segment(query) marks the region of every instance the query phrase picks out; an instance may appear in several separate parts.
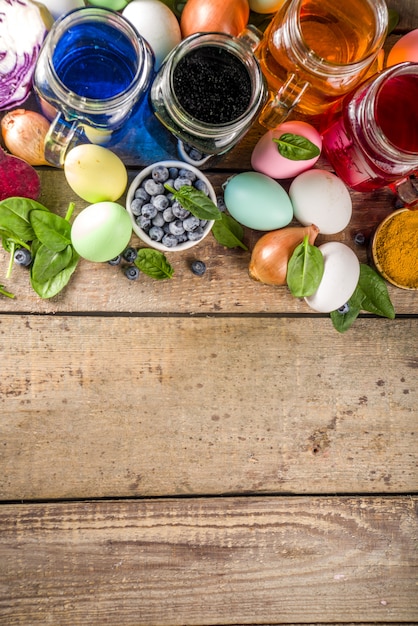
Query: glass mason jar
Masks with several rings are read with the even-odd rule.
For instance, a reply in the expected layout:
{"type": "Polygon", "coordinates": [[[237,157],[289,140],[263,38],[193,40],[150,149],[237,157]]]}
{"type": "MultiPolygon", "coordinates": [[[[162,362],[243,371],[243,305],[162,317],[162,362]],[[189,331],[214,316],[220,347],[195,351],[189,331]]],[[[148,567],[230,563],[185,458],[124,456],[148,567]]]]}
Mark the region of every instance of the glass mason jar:
{"type": "Polygon", "coordinates": [[[337,174],[348,186],[357,191],[368,192],[388,185],[395,191],[400,192],[400,185],[406,183],[405,178],[418,172],[418,63],[403,63],[386,69],[363,83],[343,99],[340,107],[336,107],[324,118],[322,131],[324,152],[337,174]]]}
{"type": "Polygon", "coordinates": [[[157,73],[151,88],[151,104],[157,118],[179,141],[179,150],[183,158],[188,160],[184,145],[193,148],[206,158],[227,152],[240,140],[256,119],[267,98],[266,82],[253,52],[260,40],[257,29],[248,28],[238,38],[222,33],[197,33],[186,38],[172,50],[157,73]]]}

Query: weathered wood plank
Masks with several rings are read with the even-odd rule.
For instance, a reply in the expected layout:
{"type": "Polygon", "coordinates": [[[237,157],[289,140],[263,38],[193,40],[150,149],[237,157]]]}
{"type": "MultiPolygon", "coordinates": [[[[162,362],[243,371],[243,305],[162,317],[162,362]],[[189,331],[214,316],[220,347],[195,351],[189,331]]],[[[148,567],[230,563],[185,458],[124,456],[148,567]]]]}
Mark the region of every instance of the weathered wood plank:
{"type": "Polygon", "coordinates": [[[8,626],[28,625],[93,626],[106,624],[118,626],[209,624],[265,624],[351,622],[418,622],[418,601],[416,577],[418,563],[416,546],[418,527],[416,514],[417,498],[404,497],[348,498],[263,497],[249,498],[119,501],[0,506],[0,559],[3,567],[0,591],[0,620],[8,626]]]}
{"type": "Polygon", "coordinates": [[[418,320],[358,320],[349,335],[338,335],[325,319],[243,318],[0,316],[0,415],[0,496],[2,500],[251,493],[410,493],[418,488],[416,429],[418,320]]]}
{"type": "MultiPolygon", "coordinates": [[[[54,299],[42,301],[30,287],[28,273],[25,268],[15,267],[10,280],[4,279],[8,264],[8,255],[0,249],[0,283],[17,295],[15,300],[1,298],[0,303],[2,312],[83,312],[106,311],[184,313],[232,313],[251,312],[312,314],[305,301],[294,298],[286,287],[275,287],[259,284],[249,278],[248,267],[252,248],[262,233],[246,229],[245,238],[249,251],[239,249],[227,250],[210,235],[195,248],[188,252],[166,254],[176,271],[172,280],[157,281],[144,275],[133,283],[123,276],[121,268],[82,260],[67,288],[54,299]],[[196,258],[206,261],[207,271],[203,277],[195,277],[190,270],[190,261],[196,258]]],[[[394,197],[389,191],[383,191],[377,194],[366,194],[352,193],[354,210],[350,225],[342,232],[336,235],[318,237],[317,244],[329,240],[342,241],[354,249],[361,262],[367,262],[367,246],[361,247],[354,243],[354,235],[360,231],[369,237],[373,230],[394,207],[394,197]]],[[[68,186],[62,172],[46,168],[41,170],[43,192],[41,199],[50,209],[64,216],[70,201],[76,201],[75,215],[88,204],[75,197],[68,186]]],[[[397,313],[418,313],[418,291],[412,292],[389,286],[389,291],[397,313]]],[[[208,174],[219,193],[228,176],[228,172],[208,174]]],[[[140,245],[139,240],[133,235],[132,245],[140,245]]],[[[130,172],[131,179],[138,170],[130,172]]]]}

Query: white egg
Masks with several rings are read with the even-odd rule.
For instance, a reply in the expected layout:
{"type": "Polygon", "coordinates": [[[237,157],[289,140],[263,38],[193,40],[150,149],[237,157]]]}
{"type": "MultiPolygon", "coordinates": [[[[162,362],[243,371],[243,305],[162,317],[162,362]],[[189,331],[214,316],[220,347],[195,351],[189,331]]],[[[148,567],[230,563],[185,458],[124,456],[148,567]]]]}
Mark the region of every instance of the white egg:
{"type": "Polygon", "coordinates": [[[351,248],[340,242],[328,242],[319,246],[324,258],[324,273],[319,286],[315,293],[311,296],[305,298],[306,303],[315,311],[323,313],[329,313],[338,309],[344,305],[350,298],[354,292],[357,286],[360,274],[360,264],[358,258],[351,248]]]}
{"type": "Polygon", "coordinates": [[[350,194],[342,180],[332,173],[322,169],[311,169],[297,176],[293,181],[289,189],[289,193],[293,206],[295,218],[304,226],[314,224],[319,228],[321,234],[334,234],[343,230],[349,223],[352,213],[352,202],[350,194]]]}
{"type": "Polygon", "coordinates": [[[51,14],[54,19],[56,19],[74,9],[86,6],[84,0],[41,0],[41,4],[45,5],[51,14]]]}
{"type": "Polygon", "coordinates": [[[181,34],[179,22],[173,12],[164,4],[159,0],[132,0],[121,13],[138,31],[150,45],[155,55],[155,69],[158,69],[167,55],[181,40],[181,34]]]}
{"type": "Polygon", "coordinates": [[[277,11],[282,7],[286,0],[249,0],[249,6],[252,11],[264,14],[271,13],[277,11]]]}

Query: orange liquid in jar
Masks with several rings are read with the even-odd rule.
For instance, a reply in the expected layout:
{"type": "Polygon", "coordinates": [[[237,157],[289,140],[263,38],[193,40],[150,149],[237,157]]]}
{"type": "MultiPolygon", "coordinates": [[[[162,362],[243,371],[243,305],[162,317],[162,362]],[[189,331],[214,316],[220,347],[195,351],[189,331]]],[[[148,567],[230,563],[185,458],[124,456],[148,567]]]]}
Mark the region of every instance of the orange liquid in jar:
{"type": "Polygon", "coordinates": [[[300,89],[307,81],[309,85],[296,109],[304,115],[318,115],[328,108],[333,102],[352,89],[364,77],[372,71],[368,65],[359,73],[358,71],[337,75],[338,66],[346,66],[364,59],[374,45],[374,38],[376,30],[376,20],[374,12],[364,0],[306,0],[301,3],[299,18],[300,29],[296,32],[286,22],[290,17],[286,15],[289,2],[276,15],[269,27],[261,44],[256,52],[258,59],[271,91],[277,92],[290,74],[294,73],[297,77],[300,89]]]}

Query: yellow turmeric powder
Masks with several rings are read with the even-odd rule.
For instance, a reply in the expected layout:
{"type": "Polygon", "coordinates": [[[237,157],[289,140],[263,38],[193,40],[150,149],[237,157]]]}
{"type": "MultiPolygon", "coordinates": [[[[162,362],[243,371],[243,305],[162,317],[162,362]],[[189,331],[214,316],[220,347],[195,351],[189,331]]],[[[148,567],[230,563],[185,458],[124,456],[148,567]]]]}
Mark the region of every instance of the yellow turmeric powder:
{"type": "Polygon", "coordinates": [[[418,211],[410,210],[404,210],[396,214],[381,225],[375,239],[374,255],[377,267],[381,269],[383,274],[396,285],[406,288],[418,289],[418,211]]]}

